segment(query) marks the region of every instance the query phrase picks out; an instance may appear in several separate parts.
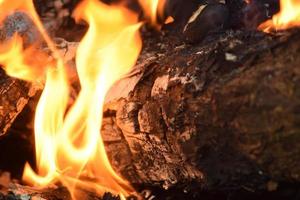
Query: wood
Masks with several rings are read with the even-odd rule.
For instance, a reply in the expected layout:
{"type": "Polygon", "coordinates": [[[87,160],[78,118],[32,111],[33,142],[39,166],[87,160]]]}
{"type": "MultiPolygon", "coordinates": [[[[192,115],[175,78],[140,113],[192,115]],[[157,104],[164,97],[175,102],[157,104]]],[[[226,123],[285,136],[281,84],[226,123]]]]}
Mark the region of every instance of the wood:
{"type": "Polygon", "coordinates": [[[30,84],[25,82],[8,77],[1,69],[0,74],[0,93],[1,97],[0,102],[0,135],[1,135],[5,134],[12,124],[18,115],[23,109],[28,102],[30,98],[34,96],[36,92],[36,88],[30,84]]]}
{"type": "Polygon", "coordinates": [[[164,188],[177,187],[199,191],[199,187],[210,190],[239,189],[243,188],[252,191],[269,188],[270,183],[300,181],[300,110],[300,59],[298,55],[300,51],[300,30],[293,30],[271,35],[256,32],[238,31],[212,36],[199,45],[190,46],[182,44],[171,36],[159,37],[149,36],[138,66],[132,73],[113,87],[113,92],[109,93],[105,109],[102,133],[113,167],[133,184],[157,185],[164,188]]]}
{"type": "MultiPolygon", "coordinates": [[[[8,77],[2,69],[0,72],[0,93],[1,97],[0,102],[0,136],[5,134],[11,126],[14,121],[19,114],[27,104],[28,102],[41,88],[40,86],[34,85],[12,78],[8,77]]],[[[18,32],[23,36],[25,40],[25,44],[28,43],[29,44],[40,40],[40,36],[38,32],[34,26],[32,21],[24,13],[20,12],[16,12],[8,17],[1,25],[0,30],[0,41],[4,41],[11,37],[14,33],[18,32]]],[[[66,62],[70,62],[74,58],[75,50],[77,44],[69,43],[63,40],[57,40],[59,50],[61,50],[66,62]]],[[[44,24],[50,34],[54,32],[57,29],[58,25],[56,21],[44,18],[44,24]]],[[[41,2],[35,2],[37,7],[41,9],[41,2]]],[[[45,12],[44,10],[40,10],[40,12],[45,12]]],[[[49,51],[46,48],[45,51],[49,51]]]]}
{"type": "MultiPolygon", "coordinates": [[[[0,100],[0,136],[5,134],[11,126],[14,121],[18,115],[23,109],[27,104],[30,99],[39,91],[41,90],[43,86],[41,83],[37,84],[33,84],[22,81],[12,78],[8,77],[1,68],[0,75],[0,93],[2,98],[0,100]]],[[[38,42],[42,48],[42,50],[49,54],[49,50],[43,42],[41,36],[31,20],[25,13],[21,12],[15,12],[7,17],[1,25],[0,28],[0,41],[6,41],[10,39],[16,32],[21,35],[24,40],[24,47],[29,46],[34,43],[38,42]]],[[[60,38],[55,38],[54,40],[56,44],[57,49],[61,55],[68,66],[69,66],[70,78],[71,78],[75,75],[73,68],[74,64],[73,60],[77,46],[77,43],[68,42],[60,38]]],[[[48,32],[52,32],[54,28],[51,28],[50,22],[45,22],[48,32]]]]}
{"type": "MultiPolygon", "coordinates": [[[[12,125],[16,118],[24,108],[27,104],[37,93],[39,91],[43,88],[43,84],[25,82],[8,76],[1,68],[0,70],[0,92],[1,96],[0,103],[0,136],[5,134],[9,129],[12,125]]],[[[58,38],[56,40],[58,49],[61,54],[65,60],[68,67],[70,79],[72,79],[75,77],[74,64],[73,60],[76,48],[77,48],[77,43],[66,42],[65,40],[58,38]]],[[[46,48],[45,51],[49,51],[46,48]]]]}
{"type": "MultiPolygon", "coordinates": [[[[22,200],[27,199],[50,200],[48,199],[57,200],[72,200],[71,196],[67,189],[63,187],[58,187],[42,189],[37,189],[32,187],[24,186],[17,184],[11,184],[11,185],[7,190],[7,192],[2,192],[2,194],[0,190],[0,200],[22,200]]],[[[83,197],[87,200],[120,200],[120,198],[109,193],[104,194],[102,197],[98,196],[93,193],[92,193],[85,191],[81,191],[83,197]]]]}
{"type": "Polygon", "coordinates": [[[279,182],[300,182],[300,176],[300,139],[299,135],[300,125],[300,91],[298,87],[300,80],[300,59],[298,55],[300,48],[300,31],[296,29],[269,35],[258,32],[240,31],[213,34],[199,45],[184,45],[178,36],[169,33],[165,35],[145,34],[145,47],[137,65],[132,72],[114,86],[106,101],[102,133],[111,162],[115,169],[134,185],[149,185],[164,188],[178,187],[182,189],[194,191],[204,190],[233,190],[244,189],[251,191],[266,189],[270,190],[279,182]]]}

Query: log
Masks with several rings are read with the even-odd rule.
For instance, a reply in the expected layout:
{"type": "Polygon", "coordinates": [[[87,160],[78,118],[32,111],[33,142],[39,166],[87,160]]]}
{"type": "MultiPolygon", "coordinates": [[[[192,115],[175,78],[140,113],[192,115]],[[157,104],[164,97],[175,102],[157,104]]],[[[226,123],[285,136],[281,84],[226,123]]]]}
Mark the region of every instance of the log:
{"type": "Polygon", "coordinates": [[[113,87],[108,95],[105,108],[102,133],[111,162],[115,169],[133,184],[154,185],[165,188],[179,187],[189,190],[232,190],[246,189],[250,191],[273,189],[279,182],[300,182],[300,91],[298,86],[300,82],[300,30],[296,29],[272,34],[266,34],[254,31],[229,31],[209,37],[199,45],[189,45],[183,44],[171,35],[155,37],[151,36],[145,40],[146,46],[138,64],[132,72],[113,87]]]}
{"type": "MultiPolygon", "coordinates": [[[[0,193],[0,200],[18,200],[31,199],[46,200],[50,199],[55,200],[72,200],[71,196],[67,189],[61,186],[59,187],[41,189],[37,189],[32,187],[24,186],[17,184],[11,184],[9,188],[6,193],[1,193],[1,190],[0,193]]],[[[100,200],[120,200],[120,197],[113,195],[110,193],[106,193],[102,196],[100,197],[93,193],[85,191],[81,191],[82,194],[86,200],[91,200],[95,199],[100,200]]]]}
{"type": "MultiPolygon", "coordinates": [[[[30,99],[35,96],[37,92],[41,90],[43,86],[41,83],[30,83],[12,78],[6,75],[4,71],[0,68],[0,92],[1,96],[0,103],[0,136],[5,134],[11,126],[17,117],[27,104],[30,99]]],[[[49,59],[52,55],[51,56],[49,52],[49,48],[45,45],[42,38],[40,34],[29,17],[25,13],[21,12],[15,12],[7,17],[2,23],[0,27],[0,40],[1,42],[9,40],[16,32],[23,37],[24,41],[24,48],[34,43],[40,43],[39,46],[44,53],[49,54],[49,59]]],[[[69,67],[70,71],[70,79],[74,75],[73,70],[74,63],[73,60],[78,43],[68,42],[61,38],[54,38],[57,49],[66,63],[69,67]]],[[[49,32],[51,34],[54,30],[52,21],[48,21],[43,23],[49,32]]]]}
{"type": "MultiPolygon", "coordinates": [[[[30,100],[34,99],[33,97],[39,93],[43,87],[43,84],[39,83],[31,83],[16,79],[8,76],[3,69],[0,68],[0,92],[1,96],[0,103],[0,136],[6,134],[18,116],[23,110],[30,100]]],[[[68,42],[60,38],[55,38],[56,43],[59,51],[63,57],[68,67],[70,79],[73,79],[75,75],[74,61],[73,60],[78,43],[68,42]]],[[[48,48],[44,48],[43,51],[48,52],[48,48]]]]}
{"type": "MultiPolygon", "coordinates": [[[[34,96],[36,92],[36,88],[31,84],[12,78],[8,77],[2,69],[0,71],[0,95],[1,93],[0,106],[1,110],[0,115],[0,136],[6,133],[18,115],[23,109],[28,102],[30,98],[34,96]]],[[[32,43],[38,36],[36,29],[32,29],[28,30],[28,27],[34,26],[27,16],[20,12],[14,14],[10,15],[1,23],[0,32],[0,41],[2,42],[7,40],[12,37],[14,33],[18,32],[22,35],[26,43],[32,43]]]]}
{"type": "MultiPolygon", "coordinates": [[[[43,188],[20,185],[17,180],[12,179],[11,174],[7,172],[0,172],[0,200],[16,200],[33,199],[46,200],[50,199],[55,200],[72,200],[70,193],[67,188],[61,185],[55,186],[57,185],[50,185],[49,187],[43,188]]],[[[101,195],[78,188],[76,195],[78,199],[82,199],[91,200],[95,199],[102,200],[118,200],[122,199],[117,195],[114,195],[108,192],[102,195],[101,195]]],[[[138,199],[134,196],[130,196],[126,199],[131,200],[135,200],[138,199]]]]}
{"type": "Polygon", "coordinates": [[[282,182],[299,183],[300,169],[298,165],[300,152],[299,143],[299,104],[300,92],[297,86],[300,81],[299,72],[300,30],[296,29],[268,35],[260,32],[240,31],[229,31],[210,35],[199,45],[186,45],[179,38],[171,33],[145,35],[145,47],[134,70],[117,83],[108,94],[105,106],[102,134],[111,163],[117,171],[134,185],[146,185],[164,188],[178,187],[185,190],[198,191],[234,190],[245,189],[249,191],[255,191],[263,189],[273,190],[282,182]]]}
{"type": "Polygon", "coordinates": [[[4,72],[3,70],[0,70],[0,93],[1,97],[0,102],[0,136],[6,133],[18,115],[23,109],[30,99],[30,98],[34,96],[36,92],[36,87],[30,84],[23,81],[17,80],[13,78],[8,77],[4,72]]]}

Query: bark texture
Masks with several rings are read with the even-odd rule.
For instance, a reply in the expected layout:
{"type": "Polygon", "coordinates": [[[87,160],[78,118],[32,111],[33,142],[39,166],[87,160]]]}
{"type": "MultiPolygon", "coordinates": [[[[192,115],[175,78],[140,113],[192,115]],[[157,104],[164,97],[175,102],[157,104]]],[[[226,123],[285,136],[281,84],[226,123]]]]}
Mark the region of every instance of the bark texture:
{"type": "Polygon", "coordinates": [[[17,116],[21,112],[28,102],[31,97],[35,95],[36,91],[36,88],[30,84],[22,81],[11,78],[6,75],[3,70],[0,70],[0,96],[1,94],[0,103],[0,135],[5,134],[12,124],[17,116]]]}
{"type": "Polygon", "coordinates": [[[147,44],[138,64],[133,72],[115,85],[108,97],[105,109],[102,133],[111,161],[115,169],[131,182],[139,184],[159,185],[165,188],[182,185],[189,189],[245,189],[253,191],[261,189],[270,189],[270,183],[300,181],[300,59],[300,30],[292,30],[271,35],[248,31],[229,32],[208,38],[200,45],[182,45],[170,36],[155,40],[152,36],[151,43],[147,44]]]}
{"type": "MultiPolygon", "coordinates": [[[[10,184],[10,187],[4,192],[0,192],[0,200],[21,200],[28,199],[51,200],[72,200],[71,196],[67,189],[63,187],[50,188],[42,189],[37,189],[32,187],[24,186],[17,184],[10,184]]],[[[120,196],[115,196],[109,193],[105,193],[104,195],[100,197],[100,196],[90,192],[84,191],[83,190],[78,193],[78,198],[80,198],[88,200],[120,200],[120,196]]],[[[136,200],[131,198],[129,198],[127,199],[130,200],[136,200]]]]}
{"type": "MultiPolygon", "coordinates": [[[[222,34],[213,34],[199,45],[184,45],[181,39],[171,33],[164,35],[146,35],[143,53],[133,71],[115,85],[107,96],[102,131],[108,154],[115,169],[133,184],[141,184],[168,188],[175,186],[192,190],[201,188],[211,190],[238,189],[243,188],[252,191],[263,189],[273,189],[277,182],[300,182],[300,90],[298,86],[300,82],[300,59],[298,55],[300,51],[300,33],[297,29],[269,35],[260,32],[238,31],[228,31],[222,34]]],[[[2,97],[1,130],[4,133],[31,96],[31,85],[3,76],[0,85],[2,97]]],[[[72,62],[77,43],[71,43],[71,48],[63,42],[59,43],[68,61],[72,62]]]]}

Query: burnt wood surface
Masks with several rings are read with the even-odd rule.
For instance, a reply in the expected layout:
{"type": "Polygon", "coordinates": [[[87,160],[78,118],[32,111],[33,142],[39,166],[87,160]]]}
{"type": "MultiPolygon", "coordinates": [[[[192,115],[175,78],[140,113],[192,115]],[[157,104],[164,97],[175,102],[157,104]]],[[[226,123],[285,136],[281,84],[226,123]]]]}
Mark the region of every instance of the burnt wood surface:
{"type": "MultiPolygon", "coordinates": [[[[33,97],[41,88],[41,83],[32,84],[27,82],[21,81],[10,77],[6,75],[3,69],[1,67],[0,72],[0,93],[1,97],[0,102],[0,136],[5,134],[11,126],[14,121],[18,115],[23,109],[27,104],[31,97],[33,97]]],[[[43,43],[40,35],[34,25],[31,19],[23,12],[15,12],[15,13],[8,15],[5,19],[0,25],[0,40],[2,43],[9,40],[17,32],[24,40],[24,48],[34,43],[37,44],[38,42],[45,53],[49,52],[49,49],[43,43]]],[[[66,56],[68,57],[67,47],[63,45],[64,41],[57,39],[57,47],[64,57],[66,56]]],[[[50,22],[44,22],[45,26],[48,32],[50,33],[54,31],[50,22]]],[[[69,62],[68,58],[66,58],[66,62],[69,62]]],[[[71,51],[73,50],[71,46],[71,51]]]]}
{"type": "Polygon", "coordinates": [[[8,77],[2,69],[0,69],[0,93],[1,97],[0,102],[0,135],[5,134],[7,131],[11,126],[15,119],[27,104],[31,97],[35,95],[36,91],[35,87],[28,83],[12,78],[8,77]]]}
{"type": "MultiPolygon", "coordinates": [[[[20,112],[21,112],[28,102],[29,99],[35,95],[37,88],[33,85],[29,83],[12,78],[6,75],[3,69],[1,67],[0,72],[0,93],[1,97],[0,102],[0,136],[6,133],[20,112]]],[[[20,34],[24,39],[24,43],[27,44],[33,43],[33,41],[37,41],[39,37],[36,30],[33,26],[32,22],[24,13],[20,12],[15,13],[10,15],[0,24],[0,41],[3,42],[9,40],[16,32],[20,34]]]]}
{"type": "MultiPolygon", "coordinates": [[[[17,184],[11,184],[9,188],[6,189],[6,191],[0,191],[0,200],[22,200],[26,199],[53,200],[72,200],[71,196],[67,189],[61,186],[57,187],[47,188],[43,189],[39,189],[32,187],[24,186],[17,184]]],[[[100,196],[90,192],[85,191],[81,190],[79,194],[78,199],[93,200],[120,200],[120,197],[113,195],[110,193],[105,193],[104,195],[100,196]]],[[[127,199],[130,200],[136,200],[131,198],[129,198],[127,199]]]]}
{"type": "Polygon", "coordinates": [[[197,45],[189,45],[183,44],[171,35],[146,38],[144,51],[135,71],[114,86],[116,91],[109,94],[105,109],[102,133],[113,167],[133,184],[157,185],[164,188],[179,187],[189,190],[231,190],[243,188],[252,191],[277,189],[278,183],[300,181],[300,79],[300,30],[291,30],[269,35],[259,32],[237,31],[214,35],[197,45]]]}
{"type": "MultiPolygon", "coordinates": [[[[284,184],[288,184],[288,190],[298,191],[300,178],[300,90],[298,86],[300,82],[300,29],[296,29],[270,34],[254,31],[228,31],[212,33],[199,44],[184,44],[182,36],[164,30],[163,34],[153,33],[144,33],[144,49],[133,71],[115,85],[107,98],[104,115],[102,134],[113,168],[138,188],[142,186],[169,189],[176,196],[178,190],[195,195],[204,191],[222,191],[246,191],[252,193],[262,190],[275,191],[284,184]]],[[[37,88],[28,83],[8,77],[0,70],[0,111],[0,135],[6,133],[19,114],[36,93],[37,88]]],[[[44,195],[43,198],[58,199],[71,198],[64,189],[37,191],[32,196],[30,192],[20,186],[29,197],[44,195]]],[[[18,199],[23,197],[11,193],[12,196],[0,195],[0,199],[18,199]]],[[[23,120],[17,120],[10,132],[16,127],[21,130],[23,120]]],[[[4,144],[14,149],[14,139],[4,144]]],[[[57,13],[57,17],[64,18],[66,10],[62,10],[62,14],[57,13]]],[[[5,162],[6,156],[0,156],[0,163],[5,162]]],[[[291,195],[297,199],[300,195],[296,192],[291,195]]],[[[73,59],[74,51],[73,48],[69,60],[73,59]]],[[[10,150],[2,145],[0,149],[10,150]]],[[[22,119],[30,115],[23,114],[22,119]]],[[[119,199],[108,196],[107,199],[119,199]]],[[[8,155],[1,150],[1,155],[8,155]]],[[[93,200],[99,198],[92,195],[93,200]]],[[[10,153],[9,157],[17,156],[10,153]]],[[[34,138],[27,136],[28,140],[34,138]]]]}
{"type": "MultiPolygon", "coordinates": [[[[272,34],[267,34],[255,31],[227,31],[223,33],[213,33],[199,44],[188,45],[175,33],[165,31],[161,34],[144,32],[144,49],[133,71],[115,85],[107,97],[105,108],[102,132],[108,154],[115,169],[134,185],[156,186],[165,189],[177,187],[186,191],[246,190],[251,192],[261,190],[274,190],[283,183],[300,183],[300,132],[300,91],[298,87],[300,80],[300,59],[298,55],[300,51],[300,31],[296,29],[272,34]]],[[[11,82],[18,85],[18,93],[12,90],[3,90],[2,99],[9,99],[12,92],[14,97],[22,94],[29,100],[29,84],[3,76],[3,84],[11,82]]],[[[15,98],[4,108],[15,110],[19,107],[15,98]]],[[[12,128],[23,123],[20,119],[12,128]]],[[[5,145],[12,147],[13,140],[5,145]]],[[[10,155],[10,157],[21,155],[10,155]]]]}
{"type": "MultiPolygon", "coordinates": [[[[22,81],[9,77],[1,67],[0,69],[0,92],[1,96],[0,103],[0,136],[5,134],[11,126],[14,121],[19,114],[27,104],[31,97],[35,96],[37,92],[41,90],[44,84],[40,81],[32,84],[28,82],[22,81]]],[[[30,18],[26,14],[22,12],[15,12],[7,17],[2,24],[0,24],[0,42],[8,41],[16,32],[23,37],[24,41],[24,48],[33,44],[39,44],[36,46],[42,49],[40,50],[46,54],[44,55],[49,55],[49,63],[53,57],[50,53],[49,49],[41,37],[30,18]]],[[[72,78],[73,65],[74,65],[72,60],[74,57],[76,48],[78,43],[68,42],[61,38],[54,38],[55,45],[58,51],[64,59],[64,60],[69,67],[70,78],[72,78]]],[[[52,35],[55,30],[52,26],[53,26],[52,21],[44,21],[44,24],[47,29],[48,33],[52,35]]]]}

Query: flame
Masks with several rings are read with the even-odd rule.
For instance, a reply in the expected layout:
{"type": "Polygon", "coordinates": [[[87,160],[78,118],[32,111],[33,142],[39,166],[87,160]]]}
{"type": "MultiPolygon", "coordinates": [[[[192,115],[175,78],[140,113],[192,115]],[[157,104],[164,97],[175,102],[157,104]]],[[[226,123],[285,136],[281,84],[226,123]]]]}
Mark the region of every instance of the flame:
{"type": "Polygon", "coordinates": [[[166,0],[139,0],[139,3],[143,9],[145,15],[150,21],[152,25],[157,26],[158,22],[158,17],[164,17],[164,9],[166,2],[166,0]]]}
{"type": "Polygon", "coordinates": [[[169,24],[174,22],[175,21],[173,17],[169,16],[170,17],[167,17],[164,23],[165,24],[169,24]]]}
{"type": "Polygon", "coordinates": [[[21,10],[30,16],[51,50],[53,54],[57,55],[55,61],[45,61],[45,59],[31,59],[44,54],[34,45],[28,48],[23,49],[22,38],[17,34],[8,41],[0,44],[0,62],[11,76],[26,80],[33,81],[42,76],[46,77],[45,86],[37,107],[35,117],[35,141],[36,145],[37,173],[26,163],[22,179],[30,184],[45,187],[58,181],[68,188],[74,199],[85,199],[80,196],[79,188],[91,190],[100,194],[107,192],[118,194],[123,199],[134,191],[128,182],[121,178],[113,169],[106,154],[104,144],[99,131],[101,127],[103,107],[105,96],[112,84],[126,74],[135,63],[141,50],[142,43],[139,33],[140,24],[136,15],[124,8],[117,6],[109,6],[96,0],[85,0],[80,3],[74,14],[76,20],[85,20],[89,25],[89,29],[78,47],[76,61],[77,71],[81,86],[81,90],[74,104],[70,107],[68,106],[70,84],[67,77],[66,68],[63,61],[39,20],[33,6],[32,1],[28,0],[2,0],[0,6],[1,20],[11,13],[17,10],[21,10]]]}
{"type": "Polygon", "coordinates": [[[265,22],[259,26],[259,30],[263,30],[267,32],[271,30],[282,30],[290,28],[297,26],[300,26],[300,1],[298,0],[280,0],[280,12],[275,15],[274,15],[272,19],[265,22]]]}
{"type": "Polygon", "coordinates": [[[9,41],[4,42],[4,44],[0,45],[0,63],[5,67],[3,67],[8,75],[29,81],[43,79],[45,71],[50,61],[48,56],[42,52],[36,50],[33,46],[24,50],[23,49],[23,40],[19,35],[15,34],[9,41]]]}
{"type": "MultiPolygon", "coordinates": [[[[0,62],[4,67],[8,75],[25,80],[29,81],[33,81],[39,79],[43,79],[42,75],[45,74],[45,69],[54,64],[50,64],[49,57],[44,52],[38,51],[38,47],[34,44],[25,50],[23,47],[23,41],[21,36],[16,34],[9,40],[4,42],[0,46],[0,62]]],[[[0,0],[0,21],[2,21],[8,16],[17,11],[25,12],[29,16],[40,32],[41,35],[51,50],[56,54],[56,49],[54,44],[49,37],[46,32],[36,12],[32,0],[13,0],[9,1],[5,0],[0,0]]],[[[58,57],[60,55],[55,55],[58,57]]]]}

